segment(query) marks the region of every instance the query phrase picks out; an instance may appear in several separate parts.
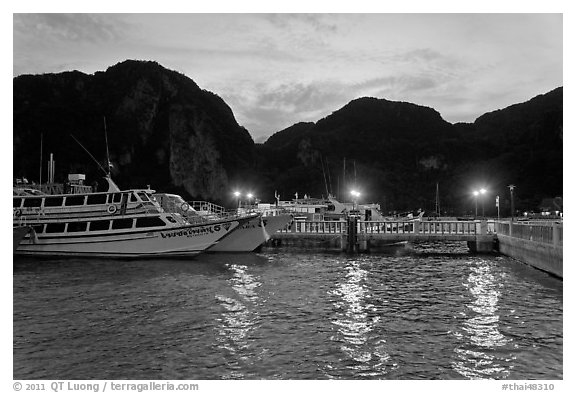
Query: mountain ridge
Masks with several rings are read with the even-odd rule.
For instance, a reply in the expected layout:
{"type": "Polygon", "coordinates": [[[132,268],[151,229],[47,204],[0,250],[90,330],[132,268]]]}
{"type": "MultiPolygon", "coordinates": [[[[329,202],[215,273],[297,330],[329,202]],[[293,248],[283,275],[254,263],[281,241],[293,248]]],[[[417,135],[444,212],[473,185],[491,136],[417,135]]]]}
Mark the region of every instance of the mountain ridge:
{"type": "Polygon", "coordinates": [[[346,200],[352,180],[363,189],[364,199],[381,203],[384,210],[391,211],[421,208],[433,210],[436,182],[440,185],[446,213],[460,214],[471,213],[470,189],[481,182],[505,198],[506,184],[517,183],[518,208],[535,208],[541,198],[562,195],[562,87],[520,103],[481,115],[472,123],[448,123],[436,109],[411,103],[371,97],[357,98],[316,122],[300,122],[273,134],[263,143],[255,143],[247,130],[238,124],[231,109],[221,97],[200,87],[185,75],[167,69],[155,62],[128,60],[89,75],[74,70],[58,74],[22,75],[14,78],[14,176],[38,174],[40,134],[44,139],[44,153],[55,152],[58,173],[84,172],[92,179],[100,176],[92,163],[69,136],[74,135],[92,152],[104,152],[104,115],[106,122],[115,179],[125,188],[150,184],[156,189],[232,204],[231,189],[250,188],[265,200],[272,200],[275,191],[288,199],[295,193],[313,195],[333,193],[346,200]]]}

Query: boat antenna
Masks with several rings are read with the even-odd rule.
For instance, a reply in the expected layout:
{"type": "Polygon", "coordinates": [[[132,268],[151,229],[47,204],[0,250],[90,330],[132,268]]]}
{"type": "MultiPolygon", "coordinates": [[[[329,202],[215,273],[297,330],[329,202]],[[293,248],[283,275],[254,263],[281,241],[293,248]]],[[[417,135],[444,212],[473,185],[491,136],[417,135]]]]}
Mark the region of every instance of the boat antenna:
{"type": "MultiPolygon", "coordinates": [[[[344,157],[343,160],[343,169],[342,182],[342,186],[344,189],[346,188],[346,184],[345,180],[346,176],[346,157],[344,157]]],[[[344,193],[341,196],[345,194],[345,190],[344,193]]]]}
{"type": "Polygon", "coordinates": [[[327,194],[328,195],[329,195],[328,186],[326,178],[325,169],[324,171],[324,166],[322,158],[322,156],[320,156],[322,168],[323,175],[324,179],[325,187],[327,194]]]}
{"type": "Polygon", "coordinates": [[[439,184],[440,183],[436,182],[436,202],[435,200],[436,210],[437,216],[440,217],[440,208],[439,191],[439,184]]]}
{"type": "Polygon", "coordinates": [[[107,177],[109,174],[102,166],[87,149],[71,134],[70,135],[85,151],[99,167],[106,175],[107,177]]]}
{"type": "Polygon", "coordinates": [[[42,168],[43,154],[43,130],[41,133],[40,153],[40,174],[39,179],[40,189],[41,191],[42,183],[42,172],[43,166],[42,168]]]}
{"type": "Polygon", "coordinates": [[[104,126],[105,142],[106,146],[107,164],[107,176],[110,176],[110,170],[111,166],[109,154],[108,144],[107,135],[106,120],[105,115],[103,118],[104,122],[104,126]]]}
{"type": "Polygon", "coordinates": [[[330,172],[329,167],[328,157],[326,157],[326,170],[328,174],[328,185],[330,193],[331,196],[332,194],[332,188],[330,172]]]}
{"type": "Polygon", "coordinates": [[[356,189],[356,160],[353,160],[354,168],[354,186],[356,189]]]}

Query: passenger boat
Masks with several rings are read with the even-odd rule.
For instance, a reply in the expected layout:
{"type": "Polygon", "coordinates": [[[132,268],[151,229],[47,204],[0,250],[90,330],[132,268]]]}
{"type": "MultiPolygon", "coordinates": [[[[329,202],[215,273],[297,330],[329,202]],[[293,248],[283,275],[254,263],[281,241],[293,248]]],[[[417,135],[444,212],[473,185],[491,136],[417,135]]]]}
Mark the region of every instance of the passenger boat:
{"type": "Polygon", "coordinates": [[[134,190],[120,191],[116,188],[103,193],[68,194],[52,195],[19,195],[13,197],[14,210],[13,219],[14,227],[29,226],[34,229],[35,236],[26,235],[15,250],[14,255],[45,256],[82,256],[137,258],[145,257],[186,257],[195,255],[209,248],[251,220],[260,216],[256,213],[243,216],[231,215],[210,221],[190,222],[183,216],[165,211],[150,196],[153,190],[134,190]]]}
{"type": "MultiPolygon", "coordinates": [[[[267,241],[277,231],[287,226],[292,220],[292,215],[285,213],[274,215],[259,214],[239,227],[236,231],[207,249],[208,252],[251,252],[257,249],[267,241]]],[[[210,222],[219,218],[226,210],[222,207],[208,202],[200,201],[196,201],[189,203],[183,200],[181,196],[175,194],[157,193],[153,196],[165,211],[180,214],[187,218],[190,222],[210,222]]],[[[238,211],[241,215],[254,214],[243,209],[238,211]]]]}

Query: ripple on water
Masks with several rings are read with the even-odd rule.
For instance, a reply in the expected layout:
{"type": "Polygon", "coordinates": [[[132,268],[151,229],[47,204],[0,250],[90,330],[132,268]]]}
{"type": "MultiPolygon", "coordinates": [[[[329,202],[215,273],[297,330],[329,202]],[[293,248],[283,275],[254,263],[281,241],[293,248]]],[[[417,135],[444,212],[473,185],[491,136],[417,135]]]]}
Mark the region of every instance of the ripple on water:
{"type": "Polygon", "coordinates": [[[467,253],[466,246],[456,245],[417,244],[406,250],[385,255],[352,256],[306,252],[270,252],[262,254],[203,255],[192,261],[19,261],[14,263],[14,379],[25,379],[475,379],[562,379],[562,282],[501,256],[478,257],[467,253]]]}

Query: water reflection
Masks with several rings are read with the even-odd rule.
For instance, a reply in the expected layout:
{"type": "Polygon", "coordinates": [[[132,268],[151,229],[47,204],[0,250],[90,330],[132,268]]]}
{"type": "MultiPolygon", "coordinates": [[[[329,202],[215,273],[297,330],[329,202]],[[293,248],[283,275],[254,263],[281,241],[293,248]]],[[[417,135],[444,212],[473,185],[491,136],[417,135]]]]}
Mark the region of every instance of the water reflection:
{"type": "Polygon", "coordinates": [[[370,302],[371,298],[370,290],[366,284],[368,272],[362,268],[360,260],[349,260],[346,269],[346,274],[343,281],[339,282],[335,290],[328,293],[337,297],[334,303],[336,319],[331,322],[337,326],[338,335],[332,339],[341,343],[340,349],[350,361],[346,363],[346,367],[354,372],[358,376],[372,377],[385,374],[386,364],[390,358],[386,350],[386,340],[372,333],[380,319],[377,307],[370,302]]]}
{"type": "Polygon", "coordinates": [[[247,377],[239,370],[244,370],[253,363],[254,359],[251,349],[250,336],[259,324],[259,315],[256,307],[259,300],[256,290],[262,284],[254,276],[248,273],[248,266],[244,265],[231,264],[227,266],[233,275],[227,280],[233,292],[228,296],[221,294],[214,295],[224,310],[216,319],[217,323],[216,327],[218,347],[227,351],[232,356],[227,365],[227,374],[221,376],[226,379],[234,379],[247,377]]]}
{"type": "Polygon", "coordinates": [[[506,378],[510,372],[508,367],[505,363],[512,359],[503,358],[498,348],[504,346],[511,340],[506,338],[499,330],[500,317],[497,313],[502,284],[498,277],[493,273],[493,269],[487,261],[481,260],[477,265],[472,267],[467,280],[463,285],[467,288],[471,296],[471,302],[465,306],[470,310],[469,314],[464,313],[464,317],[468,317],[461,327],[461,331],[453,334],[463,343],[454,350],[456,354],[456,360],[452,362],[453,369],[464,377],[472,379],[481,379],[506,378]]]}

